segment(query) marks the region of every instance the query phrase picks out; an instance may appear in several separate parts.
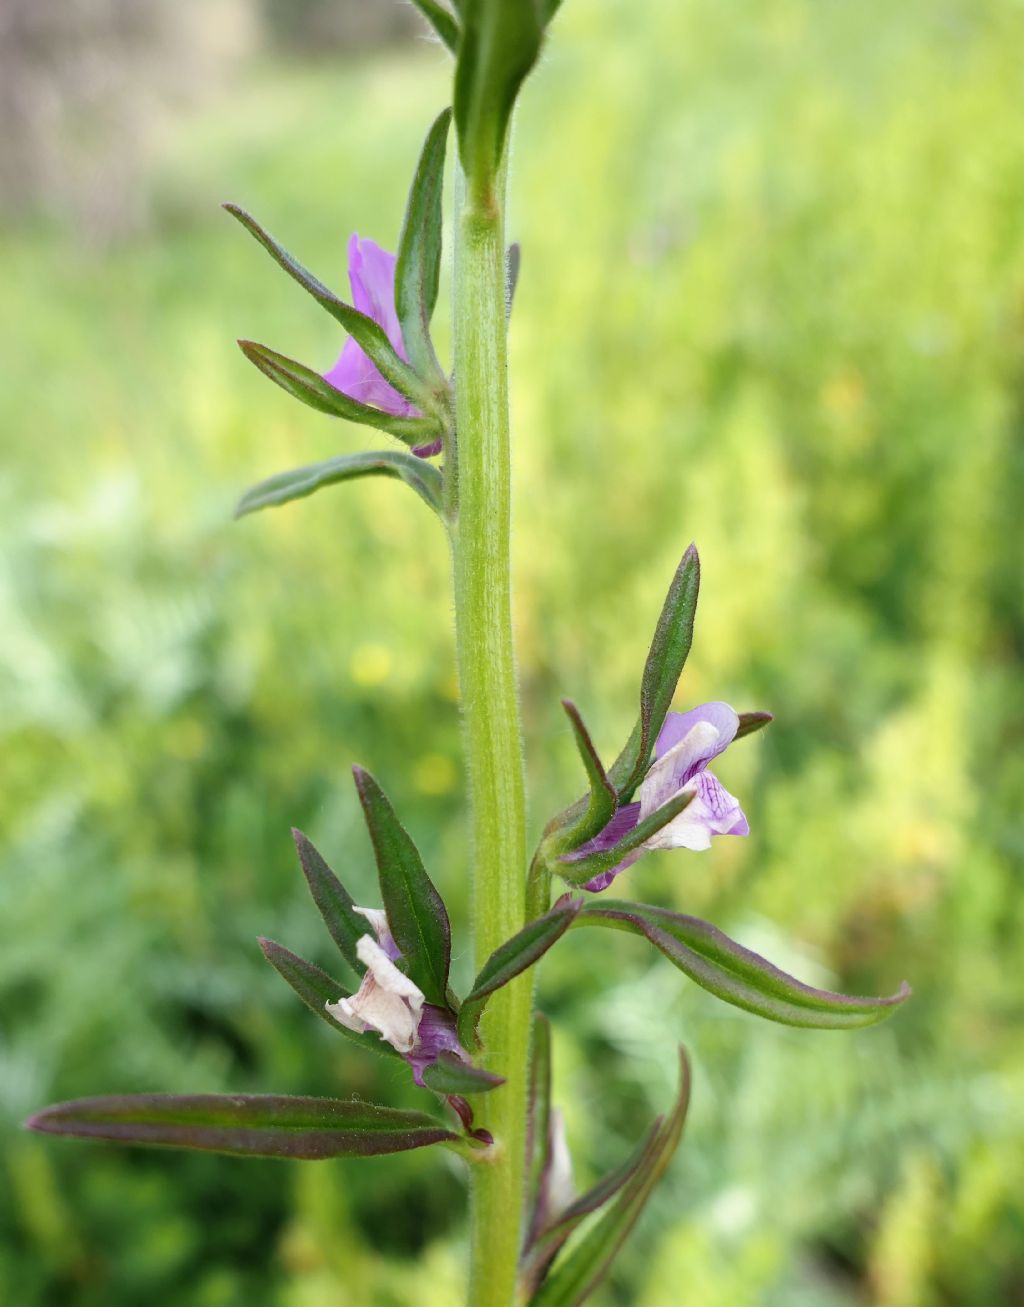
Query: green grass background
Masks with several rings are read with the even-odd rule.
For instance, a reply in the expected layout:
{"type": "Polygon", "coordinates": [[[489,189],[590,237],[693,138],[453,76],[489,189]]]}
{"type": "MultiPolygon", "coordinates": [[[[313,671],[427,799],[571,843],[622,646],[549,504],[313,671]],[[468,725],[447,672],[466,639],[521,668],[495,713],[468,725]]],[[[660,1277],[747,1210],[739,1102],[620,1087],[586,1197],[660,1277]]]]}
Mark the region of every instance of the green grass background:
{"type": "MultiPolygon", "coordinates": [[[[583,1182],[615,1164],[670,1097],[677,1040],[695,1059],[695,1104],[681,1151],[598,1303],[647,1307],[973,1307],[1024,1303],[1024,1073],[1021,506],[1024,501],[1024,153],[1020,90],[1024,11],[1018,0],[567,1],[516,124],[511,232],[524,249],[512,327],[516,620],[534,832],[580,785],[558,696],[576,698],[607,755],[629,731],[646,643],[673,566],[691,538],[701,546],[705,585],[679,707],[715,698],[776,712],[776,725],[728,754],[718,771],[749,812],[752,838],[648,859],[630,873],[628,892],[706,916],[809,980],[870,993],[913,982],[915,999],[886,1027],[853,1034],[788,1031],[722,1006],[629,937],[574,933],[544,967],[540,999],[556,1025],[556,1083],[583,1182]]],[[[292,403],[244,363],[231,338],[249,335],[325,368],[340,346],[337,329],[215,206],[229,197],[249,207],[324,279],[341,285],[350,230],[393,245],[419,140],[448,88],[444,55],[427,47],[344,67],[262,63],[202,112],[180,117],[153,160],[154,230],[103,253],[53,222],[1,234],[0,721],[0,1301],[22,1305],[445,1307],[460,1296],[465,1206],[457,1166],[429,1152],[367,1164],[280,1164],[109,1149],[28,1137],[17,1123],[44,1101],[105,1091],[214,1090],[347,1093],[412,1105],[417,1094],[390,1065],[360,1058],[305,1012],[258,954],[262,932],[329,966],[331,946],[305,893],[287,833],[295,823],[315,838],[360,902],[374,902],[371,858],[347,769],[357,760],[377,773],[415,834],[461,928],[455,966],[467,979],[467,859],[445,541],[427,512],[401,485],[360,483],[233,525],[232,501],[251,480],[373,440],[292,403]]]]}

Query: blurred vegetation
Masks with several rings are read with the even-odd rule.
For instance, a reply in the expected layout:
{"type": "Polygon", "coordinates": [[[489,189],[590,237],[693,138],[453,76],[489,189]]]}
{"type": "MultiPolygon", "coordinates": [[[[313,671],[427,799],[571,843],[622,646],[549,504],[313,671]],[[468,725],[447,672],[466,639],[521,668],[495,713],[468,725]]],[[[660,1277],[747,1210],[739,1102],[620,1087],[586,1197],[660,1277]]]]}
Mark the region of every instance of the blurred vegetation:
{"type": "MultiPolygon", "coordinates": [[[[695,1054],[696,1098],[681,1153],[600,1301],[608,1304],[929,1307],[1024,1303],[1024,986],[1019,967],[1024,794],[1020,503],[1024,502],[1024,161],[1019,124],[1024,9],[1014,0],[619,3],[567,3],[517,125],[513,230],[525,254],[513,320],[517,619],[534,827],[580,786],[558,695],[574,695],[609,754],[629,729],[646,641],[675,560],[692,537],[703,551],[704,591],[680,705],[718,697],[778,714],[772,729],[731,751],[719,771],[747,808],[754,834],[701,856],[656,855],[630,872],[629,892],[706,916],[810,980],[878,993],[909,977],[916,999],[887,1027],[843,1036],[765,1026],[717,1003],[627,937],[573,934],[544,967],[541,1001],[556,1023],[557,1082],[582,1180],[615,1163],[669,1096],[676,1039],[695,1054]]],[[[244,333],[326,367],[340,346],[336,329],[215,207],[228,197],[246,204],[327,280],[343,281],[343,244],[351,229],[393,245],[418,141],[446,92],[445,57],[423,46],[341,67],[260,59],[195,112],[178,114],[146,171],[151,227],[101,251],[52,218],[2,232],[0,699],[4,783],[0,803],[0,1301],[14,1303],[437,1307],[459,1300],[464,1210],[457,1170],[432,1154],[321,1167],[131,1152],[26,1137],[17,1123],[41,1102],[98,1092],[172,1089],[346,1093],[410,1104],[416,1092],[387,1064],[359,1059],[307,1014],[257,953],[258,932],[329,963],[330,945],[305,894],[287,831],[296,823],[320,845],[361,902],[373,902],[371,859],[347,770],[354,759],[372,768],[398,803],[463,924],[467,872],[445,544],[425,509],[395,484],[359,484],[232,526],[236,492],[271,471],[367,444],[367,435],[295,406],[243,362],[230,340],[244,333]]]]}

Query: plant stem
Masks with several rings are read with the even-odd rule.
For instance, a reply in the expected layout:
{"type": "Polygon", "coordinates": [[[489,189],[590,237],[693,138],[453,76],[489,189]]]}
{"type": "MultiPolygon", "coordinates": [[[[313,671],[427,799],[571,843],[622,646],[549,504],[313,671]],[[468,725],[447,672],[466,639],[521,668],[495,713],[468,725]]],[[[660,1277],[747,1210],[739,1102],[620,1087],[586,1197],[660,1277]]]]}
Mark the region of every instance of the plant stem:
{"type": "MultiPolygon", "coordinates": [[[[510,471],[502,176],[491,195],[478,197],[461,188],[456,221],[455,300],[456,451],[449,477],[458,658],[471,808],[475,960],[478,967],[526,921],[525,807],[522,747],[511,627],[510,586],[510,471]]],[[[532,994],[531,979],[523,977],[492,996],[482,1023],[487,1068],[505,1076],[507,1085],[479,1100],[485,1126],[496,1141],[492,1162],[472,1167],[470,1302],[473,1307],[508,1307],[514,1297],[525,1179],[526,1098],[532,994]]]]}

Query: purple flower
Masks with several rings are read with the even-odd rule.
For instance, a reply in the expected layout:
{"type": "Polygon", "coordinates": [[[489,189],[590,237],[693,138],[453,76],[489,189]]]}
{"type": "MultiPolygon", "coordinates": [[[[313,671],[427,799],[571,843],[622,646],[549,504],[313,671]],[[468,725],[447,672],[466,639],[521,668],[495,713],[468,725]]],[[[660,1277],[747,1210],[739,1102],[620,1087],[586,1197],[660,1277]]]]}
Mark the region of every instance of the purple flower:
{"type": "Polygon", "coordinates": [[[342,1025],[358,1033],[374,1030],[404,1057],[412,1069],[414,1081],[423,1087],[422,1072],[446,1051],[468,1062],[468,1056],[457,1038],[455,1017],[451,1012],[425,1002],[423,992],[395,965],[401,955],[391,933],[385,913],[378,909],[355,907],[356,911],[368,920],[376,936],[364,935],[357,942],[357,955],[367,968],[357,993],[325,1005],[329,1013],[342,1025]]]}
{"type": "Polygon", "coordinates": [[[635,826],[681,792],[694,794],[690,802],[679,814],[636,849],[632,850],[613,868],[592,878],[582,888],[595,892],[605,889],[616,877],[649,849],[685,848],[697,851],[709,849],[712,835],[749,835],[749,825],[738,802],[706,768],[735,739],[740,718],[728,704],[713,701],[684,713],[669,713],[656,741],[654,761],[640,785],[639,800],[620,807],[600,833],[566,858],[573,861],[612,848],[632,830],[635,826]]]}
{"type": "MultiPolygon", "coordinates": [[[[397,258],[371,240],[361,239],[353,232],[348,244],[348,267],[354,307],[381,326],[394,349],[404,361],[408,361],[395,305],[395,274],[397,258]]],[[[361,403],[401,417],[419,416],[419,410],[387,381],[353,337],[348,337],[336,365],[323,376],[335,388],[361,403]]]]}

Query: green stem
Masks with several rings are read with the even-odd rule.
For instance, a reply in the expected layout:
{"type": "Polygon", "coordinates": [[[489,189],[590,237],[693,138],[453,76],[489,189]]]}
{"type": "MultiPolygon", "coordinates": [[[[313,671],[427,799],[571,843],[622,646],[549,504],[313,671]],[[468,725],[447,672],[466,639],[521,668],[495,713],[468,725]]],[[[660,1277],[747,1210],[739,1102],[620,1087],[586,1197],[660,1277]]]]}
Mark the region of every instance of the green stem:
{"type": "MultiPolygon", "coordinates": [[[[511,626],[510,589],[510,473],[502,178],[492,194],[481,199],[461,190],[456,221],[455,310],[456,441],[448,474],[459,672],[471,803],[475,958],[478,967],[526,921],[525,805],[522,748],[511,626]]],[[[493,1133],[496,1145],[488,1163],[472,1167],[470,1301],[473,1307],[508,1307],[514,1298],[525,1180],[526,1101],[532,988],[527,976],[494,994],[482,1022],[486,1066],[506,1078],[507,1085],[481,1099],[481,1124],[493,1133]]]]}

